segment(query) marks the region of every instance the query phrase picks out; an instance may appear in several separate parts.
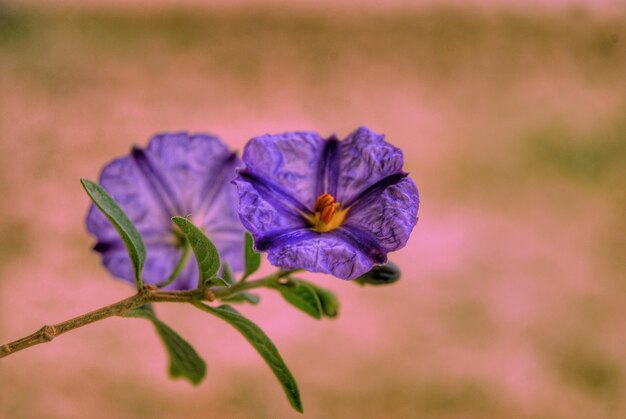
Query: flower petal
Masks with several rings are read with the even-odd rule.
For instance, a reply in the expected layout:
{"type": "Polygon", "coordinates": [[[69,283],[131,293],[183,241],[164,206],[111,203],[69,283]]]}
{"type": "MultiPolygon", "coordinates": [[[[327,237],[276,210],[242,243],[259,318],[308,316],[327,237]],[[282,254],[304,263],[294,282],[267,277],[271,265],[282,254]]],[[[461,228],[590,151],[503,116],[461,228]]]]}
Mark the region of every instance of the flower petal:
{"type": "Polygon", "coordinates": [[[255,239],[255,244],[256,250],[260,251],[260,252],[269,250],[273,248],[283,246],[289,244],[294,244],[309,239],[317,237],[319,233],[307,228],[302,228],[298,229],[291,229],[275,230],[268,233],[255,239]]]}
{"type": "Polygon", "coordinates": [[[296,211],[286,207],[282,201],[278,201],[275,194],[271,193],[271,188],[261,182],[252,181],[249,177],[242,176],[238,176],[233,182],[237,187],[239,195],[239,202],[238,211],[240,219],[245,228],[250,231],[256,241],[265,234],[275,230],[280,230],[288,228],[301,228],[306,226],[306,222],[296,211]]]}
{"type": "Polygon", "coordinates": [[[403,156],[401,150],[384,141],[384,136],[377,134],[365,127],[361,127],[352,133],[340,143],[340,171],[338,183],[337,201],[345,205],[353,201],[355,197],[372,185],[388,176],[401,173],[403,164],[403,156]]]}
{"type": "MultiPolygon", "coordinates": [[[[120,206],[142,235],[159,232],[165,236],[169,237],[171,230],[170,215],[141,172],[133,159],[129,157],[123,157],[114,160],[103,168],[100,178],[100,184],[113,198],[120,206]]],[[[97,237],[98,241],[110,241],[118,238],[118,233],[105,216],[95,206],[91,205],[86,222],[88,231],[97,237]]]]}
{"type": "Polygon", "coordinates": [[[244,247],[243,236],[244,238],[243,228],[239,220],[236,220],[237,224],[229,228],[226,227],[218,229],[206,229],[205,231],[207,236],[215,245],[219,251],[222,262],[227,262],[229,266],[232,270],[237,272],[243,270],[243,257],[244,247]]]}
{"type": "MultiPolygon", "coordinates": [[[[151,284],[155,284],[164,280],[172,273],[182,254],[182,250],[173,244],[161,243],[146,243],[147,256],[142,275],[144,282],[151,284]]],[[[101,242],[95,246],[95,250],[102,254],[102,264],[115,276],[125,280],[130,283],[134,283],[133,268],[129,257],[123,244],[120,240],[108,242],[101,242]]],[[[189,284],[195,280],[194,287],[197,282],[197,270],[192,269],[195,263],[187,261],[187,265],[179,277],[165,289],[190,289],[189,284]]]]}
{"type": "Polygon", "coordinates": [[[236,271],[242,269],[243,236],[244,230],[234,209],[237,201],[236,189],[230,182],[234,177],[236,167],[242,163],[217,137],[203,134],[189,134],[182,132],[178,133],[158,135],[152,138],[148,146],[149,153],[157,157],[177,190],[182,194],[183,212],[175,215],[190,216],[194,223],[203,229],[219,250],[222,258],[236,271]]]}
{"type": "Polygon", "coordinates": [[[343,279],[353,279],[370,270],[375,262],[359,249],[355,249],[352,244],[347,242],[334,231],[329,233],[318,233],[309,230],[310,234],[302,234],[296,237],[282,238],[277,245],[268,249],[268,260],[274,265],[286,269],[303,269],[313,272],[327,273],[343,279]]]}
{"type": "Polygon", "coordinates": [[[150,141],[146,151],[157,160],[173,185],[174,193],[179,193],[182,206],[180,213],[172,215],[193,215],[213,202],[213,198],[222,187],[229,186],[229,182],[235,175],[235,168],[240,162],[237,158],[235,153],[231,153],[225,145],[216,137],[204,134],[189,134],[184,132],[155,135],[150,141]]]}
{"type": "Polygon", "coordinates": [[[278,211],[283,213],[288,216],[293,215],[300,216],[301,213],[310,211],[303,204],[279,186],[268,179],[244,169],[239,171],[238,179],[246,181],[253,185],[259,194],[278,211]]]}
{"type": "Polygon", "coordinates": [[[161,162],[150,153],[134,146],[131,152],[131,157],[156,198],[160,201],[162,206],[167,210],[168,214],[172,215],[179,214],[184,212],[184,206],[178,190],[172,183],[167,173],[161,164],[161,162]]]}
{"type": "Polygon", "coordinates": [[[321,136],[313,132],[291,132],[277,135],[266,135],[253,138],[245,147],[243,155],[243,161],[247,166],[247,170],[263,178],[268,179],[283,191],[289,191],[290,196],[300,203],[302,207],[311,208],[317,196],[317,176],[326,142],[321,136]]]}
{"type": "Polygon", "coordinates": [[[337,187],[340,170],[340,163],[339,142],[335,136],[331,136],[325,143],[322,152],[321,158],[319,162],[319,167],[317,175],[316,184],[315,199],[325,193],[331,194],[334,198],[337,194],[337,187]]]}
{"type": "Polygon", "coordinates": [[[417,188],[410,178],[403,176],[400,181],[387,185],[381,189],[373,188],[370,193],[364,195],[350,208],[344,226],[366,230],[384,247],[387,252],[397,250],[403,247],[406,243],[412,230],[416,224],[419,205],[419,197],[417,188]]]}

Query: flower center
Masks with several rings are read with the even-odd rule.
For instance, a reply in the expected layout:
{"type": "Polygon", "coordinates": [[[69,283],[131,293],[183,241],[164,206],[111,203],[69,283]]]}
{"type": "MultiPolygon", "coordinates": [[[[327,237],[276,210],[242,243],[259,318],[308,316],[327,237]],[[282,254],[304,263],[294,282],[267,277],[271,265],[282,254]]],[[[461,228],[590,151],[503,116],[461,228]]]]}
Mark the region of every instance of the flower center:
{"type": "Polygon", "coordinates": [[[335,229],[341,226],[348,212],[349,208],[341,208],[341,204],[336,202],[334,197],[330,194],[324,193],[317,198],[314,204],[313,214],[306,214],[305,216],[311,225],[312,229],[319,232],[327,232],[335,229]]]}

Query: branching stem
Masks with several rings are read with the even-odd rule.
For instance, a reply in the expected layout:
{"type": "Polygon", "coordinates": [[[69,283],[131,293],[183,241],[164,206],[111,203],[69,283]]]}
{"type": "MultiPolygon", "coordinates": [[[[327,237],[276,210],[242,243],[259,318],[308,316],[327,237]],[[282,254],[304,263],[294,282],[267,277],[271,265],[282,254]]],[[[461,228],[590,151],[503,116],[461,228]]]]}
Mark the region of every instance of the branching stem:
{"type": "Polygon", "coordinates": [[[30,335],[0,346],[0,358],[10,355],[33,346],[51,341],[58,336],[64,333],[113,316],[122,316],[132,309],[149,303],[170,302],[181,302],[185,303],[227,298],[246,290],[268,286],[274,281],[287,276],[295,271],[289,271],[279,270],[278,272],[263,278],[248,282],[240,282],[229,288],[225,287],[214,287],[205,292],[198,289],[189,291],[162,291],[149,287],[144,288],[136,294],[123,300],[57,324],[45,325],[30,335]]]}

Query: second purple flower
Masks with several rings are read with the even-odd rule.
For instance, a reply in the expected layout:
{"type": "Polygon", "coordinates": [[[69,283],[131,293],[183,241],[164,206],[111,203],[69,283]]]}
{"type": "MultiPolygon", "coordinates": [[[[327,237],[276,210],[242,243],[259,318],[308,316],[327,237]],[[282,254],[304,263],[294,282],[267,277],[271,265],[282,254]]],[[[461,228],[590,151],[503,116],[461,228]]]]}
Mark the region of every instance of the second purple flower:
{"type": "Polygon", "coordinates": [[[353,279],[370,270],[373,266],[387,262],[387,253],[404,247],[417,220],[419,198],[416,186],[403,170],[403,156],[401,150],[384,141],[384,137],[362,126],[341,142],[333,136],[325,140],[315,132],[293,132],[255,137],[245,147],[243,160],[246,165],[234,181],[238,188],[240,199],[238,210],[242,223],[253,235],[257,251],[267,251],[271,263],[285,269],[303,268],[310,271],[328,273],[343,279],[353,279]]]}
{"type": "MultiPolygon", "coordinates": [[[[190,218],[215,244],[222,258],[235,270],[242,269],[243,239],[243,229],[236,214],[236,191],[230,182],[240,161],[218,138],[203,134],[192,135],[183,132],[158,135],[153,137],[146,148],[134,147],[129,155],[114,160],[103,168],[99,183],[117,202],[140,232],[146,245],[147,257],[143,272],[143,278],[146,283],[155,284],[164,280],[173,272],[183,253],[181,238],[182,234],[175,229],[171,218],[176,215],[190,218]]],[[[103,263],[114,276],[133,282],[133,275],[131,262],[123,243],[112,225],[96,207],[92,205],[87,216],[87,228],[98,240],[94,249],[101,253],[103,263]]],[[[181,273],[167,288],[180,290],[191,289],[197,287],[198,269],[195,263],[187,261],[181,273]]]]}

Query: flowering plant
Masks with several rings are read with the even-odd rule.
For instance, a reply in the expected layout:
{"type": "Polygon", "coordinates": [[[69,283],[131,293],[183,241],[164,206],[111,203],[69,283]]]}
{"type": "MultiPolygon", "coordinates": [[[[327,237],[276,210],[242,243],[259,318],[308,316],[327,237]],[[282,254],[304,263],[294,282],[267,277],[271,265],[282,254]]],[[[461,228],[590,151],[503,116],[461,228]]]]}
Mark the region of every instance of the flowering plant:
{"type": "Polygon", "coordinates": [[[293,407],[301,413],[302,405],[297,384],[275,346],[260,328],[233,308],[232,304],[259,304],[259,296],[248,291],[262,287],[278,291],[290,305],[317,319],[337,317],[339,304],[333,293],[293,275],[302,270],[325,273],[361,284],[379,285],[395,282],[399,277],[399,269],[387,261],[387,254],[404,246],[417,220],[419,201],[417,187],[403,170],[402,152],[385,141],[383,137],[365,128],[360,128],[341,141],[333,136],[325,140],[314,132],[293,132],[255,137],[246,144],[241,162],[217,137],[201,134],[174,133],[154,136],[146,148],[134,147],[129,155],[114,160],[103,168],[99,184],[82,178],[82,184],[93,203],[87,215],[87,229],[96,239],[94,250],[101,255],[103,264],[113,276],[134,284],[137,292],[131,297],[67,321],[43,327],[35,333],[0,347],[0,358],[49,340],[61,334],[111,316],[147,319],[153,324],[168,353],[170,375],[198,384],[206,374],[206,364],[189,343],[156,316],[152,303],[179,302],[188,303],[227,322],[243,335],[258,352],[275,374],[293,407]],[[279,268],[274,274],[252,280],[261,263],[261,252],[267,252],[270,263],[279,268]],[[221,305],[206,304],[218,301],[221,305]]]}

